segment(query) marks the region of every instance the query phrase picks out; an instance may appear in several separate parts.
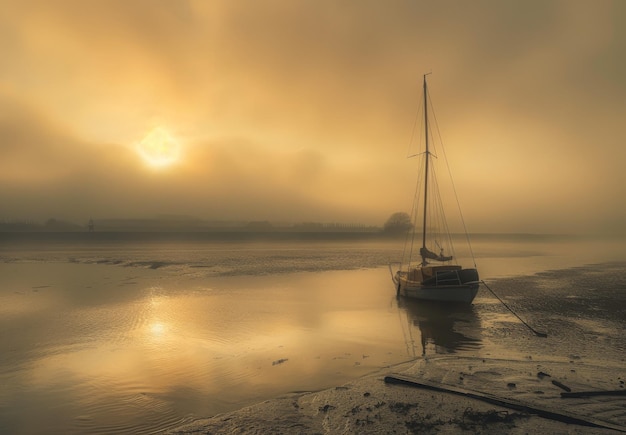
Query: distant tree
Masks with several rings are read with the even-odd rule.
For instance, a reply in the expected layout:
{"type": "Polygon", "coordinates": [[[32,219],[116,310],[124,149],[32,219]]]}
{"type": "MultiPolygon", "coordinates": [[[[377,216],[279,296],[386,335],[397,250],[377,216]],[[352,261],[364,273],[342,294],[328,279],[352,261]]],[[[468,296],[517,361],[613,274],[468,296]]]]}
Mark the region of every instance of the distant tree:
{"type": "Polygon", "coordinates": [[[396,234],[405,233],[413,227],[410,216],[404,212],[396,212],[391,215],[387,220],[384,225],[384,232],[389,233],[396,234]]]}

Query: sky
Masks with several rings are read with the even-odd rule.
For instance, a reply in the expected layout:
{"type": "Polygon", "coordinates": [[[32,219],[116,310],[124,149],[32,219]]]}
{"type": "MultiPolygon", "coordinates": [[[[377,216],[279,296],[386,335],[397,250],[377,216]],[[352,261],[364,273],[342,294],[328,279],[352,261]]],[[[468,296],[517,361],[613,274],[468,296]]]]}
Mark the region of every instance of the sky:
{"type": "Polygon", "coordinates": [[[416,174],[415,161],[406,156],[421,95],[422,76],[428,72],[429,89],[466,224],[471,232],[626,233],[626,1],[371,1],[367,0],[235,1],[152,0],[60,1],[0,0],[0,220],[57,218],[82,223],[91,218],[138,218],[177,214],[212,220],[295,222],[342,222],[381,226],[394,211],[410,211],[416,174]]]}

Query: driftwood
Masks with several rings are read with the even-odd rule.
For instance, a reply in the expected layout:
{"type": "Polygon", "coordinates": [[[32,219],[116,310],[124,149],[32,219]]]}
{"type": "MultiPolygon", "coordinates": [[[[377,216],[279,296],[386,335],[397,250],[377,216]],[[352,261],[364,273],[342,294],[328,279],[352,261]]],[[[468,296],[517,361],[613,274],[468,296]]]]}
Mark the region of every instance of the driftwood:
{"type": "Polygon", "coordinates": [[[552,384],[564,390],[569,393],[570,391],[571,393],[571,389],[567,386],[560,382],[555,380],[552,380],[552,384]]]}
{"type": "Polygon", "coordinates": [[[561,398],[579,398],[595,396],[619,396],[626,395],[626,390],[605,390],[603,391],[595,391],[573,392],[565,392],[561,393],[561,398]]]}
{"type": "Polygon", "coordinates": [[[486,393],[464,389],[464,388],[436,383],[430,381],[418,380],[412,377],[401,375],[391,375],[384,378],[384,383],[403,385],[459,395],[470,398],[483,401],[495,405],[539,416],[544,418],[563,422],[569,424],[574,424],[592,427],[606,428],[626,433],[626,427],[619,425],[601,421],[592,417],[579,417],[563,411],[552,410],[545,407],[540,408],[532,406],[510,399],[502,398],[486,393]]]}

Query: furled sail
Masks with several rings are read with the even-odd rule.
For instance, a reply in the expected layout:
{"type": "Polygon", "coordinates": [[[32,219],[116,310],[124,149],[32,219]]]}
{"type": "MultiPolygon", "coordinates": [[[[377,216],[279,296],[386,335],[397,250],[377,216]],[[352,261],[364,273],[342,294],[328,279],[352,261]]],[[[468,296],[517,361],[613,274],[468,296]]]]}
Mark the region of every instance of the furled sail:
{"type": "Polygon", "coordinates": [[[452,260],[453,256],[445,256],[443,255],[443,251],[442,249],[442,253],[438,255],[436,254],[424,247],[420,248],[420,255],[425,259],[430,259],[443,262],[452,260]]]}

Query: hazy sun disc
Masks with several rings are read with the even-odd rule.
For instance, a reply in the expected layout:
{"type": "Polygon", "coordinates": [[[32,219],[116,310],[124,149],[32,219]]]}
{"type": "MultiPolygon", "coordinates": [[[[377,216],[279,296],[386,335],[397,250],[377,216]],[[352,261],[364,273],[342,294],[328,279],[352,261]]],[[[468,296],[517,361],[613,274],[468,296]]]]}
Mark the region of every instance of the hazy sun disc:
{"type": "Polygon", "coordinates": [[[150,330],[153,335],[157,335],[158,336],[163,334],[166,330],[166,328],[164,324],[159,322],[157,322],[150,325],[150,330]]]}
{"type": "Polygon", "coordinates": [[[167,167],[178,161],[180,154],[180,145],[171,137],[167,131],[159,127],[147,134],[145,138],[137,145],[137,150],[141,157],[148,165],[156,168],[167,167]]]}

